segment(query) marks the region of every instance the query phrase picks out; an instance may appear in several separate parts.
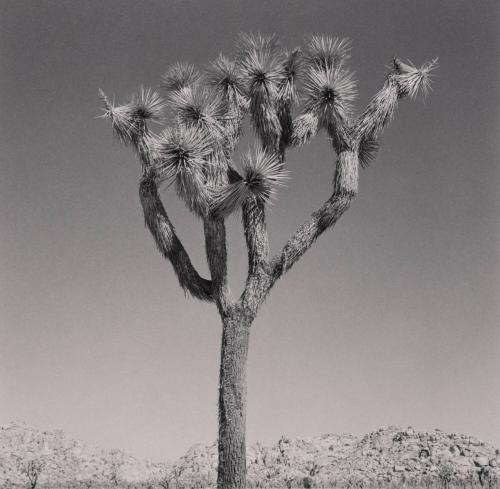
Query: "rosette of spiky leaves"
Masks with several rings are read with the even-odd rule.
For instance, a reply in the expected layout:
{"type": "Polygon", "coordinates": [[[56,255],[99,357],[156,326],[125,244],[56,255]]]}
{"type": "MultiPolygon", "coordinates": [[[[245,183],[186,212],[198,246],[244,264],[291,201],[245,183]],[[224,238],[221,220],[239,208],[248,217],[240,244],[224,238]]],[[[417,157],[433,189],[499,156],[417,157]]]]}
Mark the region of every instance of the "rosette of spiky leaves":
{"type": "Polygon", "coordinates": [[[306,62],[311,66],[321,69],[336,68],[340,68],[350,56],[350,41],[346,39],[333,38],[328,36],[313,36],[308,43],[308,51],[306,57],[306,62]]]}
{"type": "Polygon", "coordinates": [[[352,73],[342,68],[331,68],[311,67],[308,71],[304,83],[304,90],[306,97],[304,108],[304,113],[314,113],[318,118],[320,127],[325,128],[333,139],[339,140],[344,136],[340,133],[344,130],[345,123],[350,115],[352,108],[352,104],[356,96],[356,83],[353,77],[352,73]]]}
{"type": "Polygon", "coordinates": [[[101,117],[110,119],[114,135],[122,142],[125,144],[129,144],[132,140],[132,136],[134,132],[134,127],[135,121],[131,114],[130,105],[117,106],[113,105],[103,91],[99,89],[99,95],[104,104],[104,113],[101,117]]]}
{"type": "Polygon", "coordinates": [[[419,69],[410,61],[404,63],[396,58],[393,61],[399,87],[399,96],[401,97],[408,96],[413,99],[420,91],[424,97],[427,96],[431,87],[431,72],[438,67],[438,59],[436,58],[429,62],[424,63],[419,69]]]}
{"type": "Polygon", "coordinates": [[[227,106],[221,98],[212,90],[207,87],[201,86],[195,86],[193,87],[187,87],[171,92],[168,97],[169,103],[175,114],[176,118],[179,123],[188,127],[194,127],[198,129],[210,140],[220,145],[226,136],[226,133],[224,124],[228,117],[227,106]]]}
{"type": "Polygon", "coordinates": [[[267,149],[275,150],[281,136],[281,126],[277,111],[277,102],[280,88],[286,77],[284,66],[284,54],[275,37],[249,34],[241,36],[238,47],[238,64],[244,81],[245,93],[250,102],[249,108],[253,125],[263,144],[267,149]]]}
{"type": "Polygon", "coordinates": [[[169,181],[174,183],[179,197],[185,202],[189,209],[200,216],[205,216],[208,210],[209,198],[204,171],[209,155],[215,150],[201,130],[195,127],[178,126],[164,130],[160,136],[157,145],[157,150],[159,161],[156,167],[159,182],[169,181]]]}
{"type": "Polygon", "coordinates": [[[252,153],[249,152],[243,160],[242,165],[242,171],[244,180],[249,189],[257,199],[265,203],[269,203],[271,199],[275,197],[277,188],[275,187],[284,185],[289,178],[289,172],[284,169],[279,157],[276,153],[270,153],[259,147],[252,153]]]}
{"type": "Polygon", "coordinates": [[[208,85],[214,88],[217,93],[230,104],[242,108],[248,103],[244,94],[244,81],[238,65],[234,61],[227,58],[221,54],[209,66],[207,70],[206,80],[208,85]]]}
{"type": "Polygon", "coordinates": [[[214,214],[226,216],[238,208],[251,196],[255,197],[257,201],[264,203],[269,203],[276,193],[276,187],[284,184],[289,177],[289,172],[284,169],[279,156],[274,153],[270,153],[258,147],[253,153],[249,152],[243,159],[241,166],[238,170],[232,168],[233,181],[221,187],[212,194],[211,209],[214,214]]]}
{"type": "Polygon", "coordinates": [[[194,66],[188,63],[176,63],[169,68],[169,70],[161,77],[161,86],[168,92],[177,91],[187,87],[191,87],[197,84],[201,76],[200,74],[194,66]]]}
{"type": "Polygon", "coordinates": [[[251,51],[257,51],[275,54],[279,53],[282,50],[277,34],[265,35],[258,33],[240,33],[236,45],[237,52],[241,55],[251,51]]]}
{"type": "Polygon", "coordinates": [[[136,143],[138,136],[144,132],[146,121],[150,120],[160,123],[165,104],[158,93],[149,88],[141,87],[140,91],[133,95],[131,101],[127,104],[120,106],[114,106],[109,100],[102,90],[98,90],[105,107],[105,112],[102,116],[110,119],[114,133],[124,144],[136,143]]]}
{"type": "Polygon", "coordinates": [[[234,148],[238,139],[241,135],[241,126],[244,115],[248,107],[248,100],[245,95],[244,82],[238,66],[234,61],[230,60],[221,54],[216,60],[211,63],[207,71],[206,79],[207,83],[221,98],[226,103],[227,109],[227,116],[224,124],[226,129],[227,141],[227,149],[230,153],[234,148]]]}
{"type": "Polygon", "coordinates": [[[131,102],[131,109],[134,116],[142,120],[150,120],[156,122],[161,122],[166,103],[158,93],[150,88],[141,87],[141,89],[137,93],[133,95],[131,102]]]}

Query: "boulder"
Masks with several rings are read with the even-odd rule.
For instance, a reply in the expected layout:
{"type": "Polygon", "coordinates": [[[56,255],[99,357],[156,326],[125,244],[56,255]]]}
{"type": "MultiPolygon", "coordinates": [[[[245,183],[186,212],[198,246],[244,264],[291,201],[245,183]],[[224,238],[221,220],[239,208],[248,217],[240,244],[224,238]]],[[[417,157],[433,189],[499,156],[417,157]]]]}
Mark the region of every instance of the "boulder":
{"type": "Polygon", "coordinates": [[[458,456],[450,459],[451,462],[456,465],[464,467],[469,467],[471,466],[471,462],[469,458],[460,456],[458,456]]]}
{"type": "Polygon", "coordinates": [[[489,461],[487,457],[483,456],[479,456],[474,458],[474,464],[475,462],[476,466],[481,467],[487,466],[489,465],[489,461]]]}

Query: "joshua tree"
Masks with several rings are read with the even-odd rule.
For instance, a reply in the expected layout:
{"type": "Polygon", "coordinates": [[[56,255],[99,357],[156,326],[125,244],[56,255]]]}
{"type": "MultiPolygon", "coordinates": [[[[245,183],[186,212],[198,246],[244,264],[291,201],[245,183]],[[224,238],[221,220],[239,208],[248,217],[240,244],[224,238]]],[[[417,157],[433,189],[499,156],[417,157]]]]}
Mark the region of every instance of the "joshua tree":
{"type": "Polygon", "coordinates": [[[163,99],[157,92],[142,88],[126,105],[116,106],[101,92],[106,118],[110,119],[115,135],[135,150],[142,167],[139,193],[146,224],[160,252],[172,265],[181,287],[195,298],[215,304],[222,320],[222,339],[219,387],[218,488],[242,488],[245,484],[246,365],[250,327],[260,307],[274,285],[300,258],[322,233],[333,226],[349,207],[358,192],[358,169],[367,165],[374,157],[382,131],[392,118],[399,100],[429,90],[430,73],[436,65],[436,59],[419,68],[394,58],[381,88],[358,118],[351,112],[357,85],[346,64],[350,47],[348,41],[322,36],[312,38],[304,51],[298,48],[289,51],[283,48],[274,36],[241,35],[232,60],[220,55],[202,75],[190,64],[176,64],[162,77],[163,99]],[[331,195],[298,229],[275,256],[271,258],[266,227],[266,205],[287,177],[286,150],[306,144],[320,132],[329,138],[336,157],[333,169],[333,190],[331,195]],[[160,198],[159,187],[165,182],[171,183],[190,211],[203,222],[207,260],[211,277],[200,277],[179,239],[160,198]],[[242,295],[232,298],[228,287],[225,218],[240,209],[248,254],[248,272],[242,295]],[[244,119],[248,116],[257,139],[255,149],[237,160],[234,155],[244,119]],[[161,132],[151,132],[148,122],[164,122],[163,113],[168,106],[172,124],[161,132]]]}

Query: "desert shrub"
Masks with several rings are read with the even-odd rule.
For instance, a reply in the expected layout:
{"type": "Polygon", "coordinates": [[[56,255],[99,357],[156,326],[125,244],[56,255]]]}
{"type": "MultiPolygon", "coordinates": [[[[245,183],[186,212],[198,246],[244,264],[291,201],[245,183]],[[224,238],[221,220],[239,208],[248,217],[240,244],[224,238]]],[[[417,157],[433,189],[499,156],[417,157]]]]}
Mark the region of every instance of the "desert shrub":
{"type": "Polygon", "coordinates": [[[310,489],[312,486],[312,480],[311,478],[306,476],[306,477],[303,478],[302,483],[304,489],[310,489]]]}
{"type": "Polygon", "coordinates": [[[449,489],[450,485],[454,472],[453,468],[450,465],[444,464],[439,468],[438,476],[441,483],[442,488],[445,489],[449,489]]]}

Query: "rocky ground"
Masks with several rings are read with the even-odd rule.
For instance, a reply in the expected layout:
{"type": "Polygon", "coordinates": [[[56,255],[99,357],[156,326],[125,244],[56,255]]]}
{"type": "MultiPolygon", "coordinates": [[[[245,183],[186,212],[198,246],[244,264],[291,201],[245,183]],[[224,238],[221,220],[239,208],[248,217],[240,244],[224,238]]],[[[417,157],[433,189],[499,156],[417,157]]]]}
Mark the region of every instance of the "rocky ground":
{"type": "MultiPolygon", "coordinates": [[[[248,470],[248,487],[284,488],[333,487],[445,487],[448,481],[451,487],[500,487],[500,451],[472,436],[435,430],[430,432],[392,426],[382,428],[361,438],[348,434],[329,434],[312,438],[281,438],[275,446],[267,447],[258,444],[248,448],[247,458],[248,470]]],[[[207,446],[195,445],[174,464],[163,464],[139,460],[119,450],[104,451],[68,438],[62,431],[41,432],[22,423],[11,423],[0,428],[0,487],[12,487],[16,485],[26,485],[27,478],[22,469],[30,459],[44,462],[38,485],[53,487],[77,487],[132,486],[175,488],[215,487],[217,454],[216,445],[207,446]]]]}

